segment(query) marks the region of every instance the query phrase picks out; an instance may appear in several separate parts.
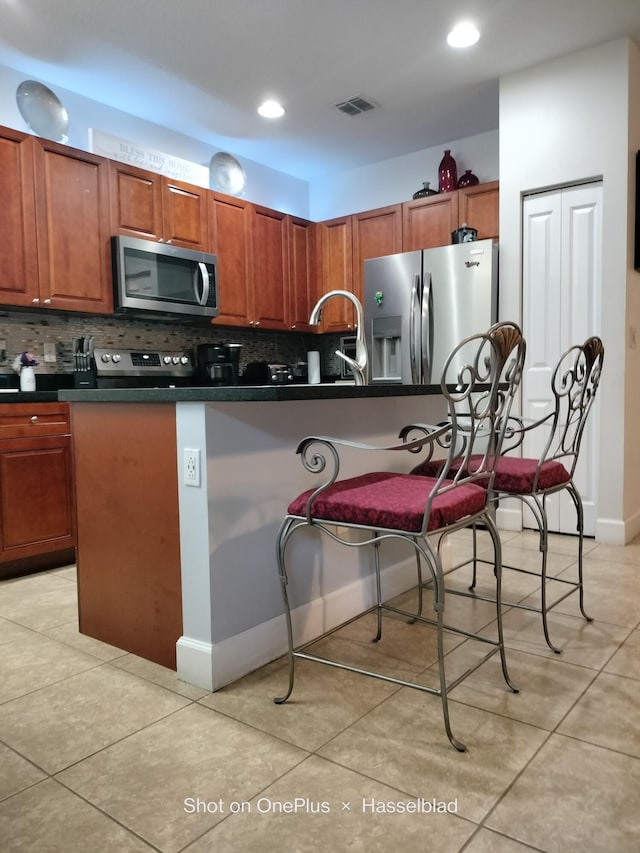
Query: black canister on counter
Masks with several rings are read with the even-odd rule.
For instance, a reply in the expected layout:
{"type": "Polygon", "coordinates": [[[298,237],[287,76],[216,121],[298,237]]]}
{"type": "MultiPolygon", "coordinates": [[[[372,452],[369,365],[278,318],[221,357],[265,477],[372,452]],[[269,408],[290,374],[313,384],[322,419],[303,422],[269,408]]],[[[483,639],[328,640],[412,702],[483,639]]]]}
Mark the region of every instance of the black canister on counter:
{"type": "Polygon", "coordinates": [[[478,237],[477,229],[475,229],[463,223],[461,227],[452,232],[452,244],[458,244],[476,241],[478,237]]]}

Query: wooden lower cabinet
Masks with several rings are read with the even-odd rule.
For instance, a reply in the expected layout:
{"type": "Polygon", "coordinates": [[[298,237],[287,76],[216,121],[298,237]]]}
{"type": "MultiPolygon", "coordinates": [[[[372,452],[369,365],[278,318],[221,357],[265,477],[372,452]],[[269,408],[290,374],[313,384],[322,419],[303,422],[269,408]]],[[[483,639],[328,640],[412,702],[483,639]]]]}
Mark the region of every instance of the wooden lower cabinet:
{"type": "Polygon", "coordinates": [[[14,572],[8,569],[21,568],[29,571],[31,561],[35,568],[45,565],[47,561],[34,558],[50,558],[50,564],[72,561],[75,542],[74,500],[68,407],[64,404],[5,404],[0,409],[0,577],[14,572]]]}

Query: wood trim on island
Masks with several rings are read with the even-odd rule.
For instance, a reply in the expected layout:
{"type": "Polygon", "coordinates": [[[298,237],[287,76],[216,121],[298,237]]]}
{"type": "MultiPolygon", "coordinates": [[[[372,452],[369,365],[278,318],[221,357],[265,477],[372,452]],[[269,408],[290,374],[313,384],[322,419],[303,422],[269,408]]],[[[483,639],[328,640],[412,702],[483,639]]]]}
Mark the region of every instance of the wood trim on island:
{"type": "Polygon", "coordinates": [[[176,643],[182,633],[181,576],[176,458],[175,406],[159,404],[111,404],[107,412],[104,405],[88,403],[71,407],[76,491],[78,541],[77,546],[79,626],[81,632],[172,669],[176,669],[176,643]]]}

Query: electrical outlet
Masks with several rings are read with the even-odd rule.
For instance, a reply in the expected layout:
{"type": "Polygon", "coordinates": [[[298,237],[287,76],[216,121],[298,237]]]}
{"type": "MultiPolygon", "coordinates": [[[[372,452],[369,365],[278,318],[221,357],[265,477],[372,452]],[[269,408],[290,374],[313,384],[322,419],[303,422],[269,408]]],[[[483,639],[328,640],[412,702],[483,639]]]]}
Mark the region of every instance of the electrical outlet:
{"type": "Polygon", "coordinates": [[[201,483],[200,460],[200,449],[195,449],[185,448],[183,458],[183,478],[185,486],[200,487],[201,483]]]}
{"type": "Polygon", "coordinates": [[[56,363],[56,347],[55,343],[50,343],[44,342],[44,361],[48,363],[56,363]]]}

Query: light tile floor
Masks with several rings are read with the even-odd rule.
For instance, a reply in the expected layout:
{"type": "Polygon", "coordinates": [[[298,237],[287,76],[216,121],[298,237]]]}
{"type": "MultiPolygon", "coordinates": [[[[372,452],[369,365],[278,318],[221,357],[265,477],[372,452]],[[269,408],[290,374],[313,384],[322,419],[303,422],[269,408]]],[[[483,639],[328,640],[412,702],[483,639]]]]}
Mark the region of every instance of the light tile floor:
{"type": "MultiPolygon", "coordinates": [[[[300,661],[293,699],[279,707],[271,699],[286,689],[286,663],[280,659],[212,695],[179,680],[175,673],[78,633],[74,567],[0,583],[0,849],[33,853],[109,853],[241,851],[387,851],[394,849],[481,853],[521,853],[528,851],[636,851],[640,842],[640,541],[619,548],[586,542],[586,606],[596,619],[588,624],[580,615],[573,595],[550,618],[552,638],[564,650],[557,656],[544,645],[539,615],[512,608],[504,615],[509,667],[521,693],[506,690],[497,655],[449,694],[453,732],[468,745],[468,753],[458,754],[446,740],[438,698],[334,669],[300,661]],[[371,803],[422,803],[423,812],[394,813],[372,809],[371,803]],[[449,811],[427,812],[432,802],[448,805],[449,811]]],[[[434,683],[436,652],[432,628],[386,618],[382,644],[371,645],[373,618],[368,616],[319,641],[319,646],[367,666],[372,662],[409,680],[434,683]]],[[[505,534],[505,561],[527,566],[537,562],[537,539],[531,534],[505,534]]],[[[492,627],[493,609],[485,602],[451,597],[450,618],[460,615],[481,629],[492,627]]],[[[453,675],[477,655],[477,643],[452,636],[446,645],[448,671],[453,675]]],[[[553,570],[569,573],[575,569],[575,538],[552,536],[553,570]]],[[[537,582],[506,571],[505,599],[519,601],[532,594],[537,582]]],[[[468,536],[460,534],[444,554],[453,561],[468,549],[468,536]]],[[[448,576],[449,585],[462,584],[469,571],[462,568],[448,576]]],[[[479,577],[479,590],[491,582],[489,569],[479,577]]]]}

